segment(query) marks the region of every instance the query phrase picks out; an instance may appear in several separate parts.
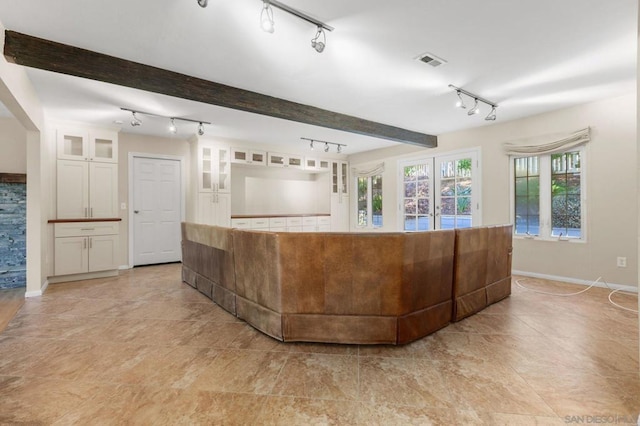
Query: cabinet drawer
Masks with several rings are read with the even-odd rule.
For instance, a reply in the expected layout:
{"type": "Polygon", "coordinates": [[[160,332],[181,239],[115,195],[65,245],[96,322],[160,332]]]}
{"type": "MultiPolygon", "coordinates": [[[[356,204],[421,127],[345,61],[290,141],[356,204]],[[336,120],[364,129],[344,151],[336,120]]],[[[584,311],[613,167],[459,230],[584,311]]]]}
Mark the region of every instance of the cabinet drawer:
{"type": "Polygon", "coordinates": [[[303,227],[301,226],[291,226],[287,227],[287,232],[303,232],[303,227]]]}
{"type": "Polygon", "coordinates": [[[302,225],[302,218],[300,217],[287,217],[286,219],[286,223],[287,227],[301,227],[302,225]]]}
{"type": "Polygon", "coordinates": [[[313,216],[309,216],[311,217],[303,217],[302,220],[303,227],[309,227],[316,226],[317,224],[317,217],[313,216]]]}
{"type": "Polygon", "coordinates": [[[54,223],[54,233],[55,237],[91,236],[100,235],[114,235],[119,233],[119,222],[114,221],[112,222],[80,222],[58,223],[54,223]]]}
{"type": "Polygon", "coordinates": [[[329,225],[331,224],[331,217],[329,216],[320,216],[317,218],[317,222],[318,226],[329,225]]]}
{"type": "Polygon", "coordinates": [[[267,218],[253,218],[249,220],[251,224],[251,229],[268,229],[269,227],[269,219],[267,218]]]}
{"type": "Polygon", "coordinates": [[[231,226],[232,228],[245,229],[250,229],[251,227],[250,219],[232,219],[231,222],[231,226]]]}
{"type": "Polygon", "coordinates": [[[286,218],[282,217],[277,217],[279,218],[270,218],[269,221],[269,227],[271,228],[282,227],[286,227],[287,223],[286,218]]]}

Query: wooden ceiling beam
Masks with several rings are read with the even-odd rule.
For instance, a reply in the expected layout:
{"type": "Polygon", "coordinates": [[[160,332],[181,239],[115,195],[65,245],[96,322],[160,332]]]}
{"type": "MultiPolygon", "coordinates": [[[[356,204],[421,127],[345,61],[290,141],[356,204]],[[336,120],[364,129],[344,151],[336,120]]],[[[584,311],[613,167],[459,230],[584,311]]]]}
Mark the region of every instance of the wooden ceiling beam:
{"type": "Polygon", "coordinates": [[[348,115],[342,114],[214,82],[147,65],[12,31],[5,30],[4,56],[10,62],[25,66],[94,80],[219,106],[367,136],[427,147],[437,147],[437,137],[348,115]]]}

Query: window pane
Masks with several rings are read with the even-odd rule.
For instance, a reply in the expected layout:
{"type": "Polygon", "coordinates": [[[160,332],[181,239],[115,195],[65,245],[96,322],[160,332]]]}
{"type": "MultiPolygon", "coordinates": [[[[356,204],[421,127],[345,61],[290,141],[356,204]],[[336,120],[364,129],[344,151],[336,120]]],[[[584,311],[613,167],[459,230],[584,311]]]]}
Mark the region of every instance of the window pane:
{"type": "Polygon", "coordinates": [[[405,185],[405,194],[404,196],[408,198],[417,196],[416,195],[416,183],[414,182],[406,182],[405,185]]]}
{"type": "Polygon", "coordinates": [[[415,194],[419,197],[428,197],[429,195],[429,181],[427,180],[419,180],[417,183],[417,194],[415,194]]]}
{"type": "Polygon", "coordinates": [[[466,159],[461,159],[456,161],[457,165],[457,177],[466,178],[472,177],[471,176],[472,160],[469,158],[464,158],[466,159]]]}
{"type": "Polygon", "coordinates": [[[469,197],[458,197],[456,203],[456,210],[457,215],[470,215],[471,211],[471,198],[469,197]]]}
{"type": "Polygon", "coordinates": [[[441,200],[441,214],[442,216],[447,215],[455,215],[455,199],[452,197],[443,197],[441,200]]]}
{"type": "Polygon", "coordinates": [[[441,180],[441,195],[444,196],[451,196],[455,195],[455,180],[453,179],[449,179],[445,180],[441,180]]]}
{"type": "Polygon", "coordinates": [[[429,216],[418,216],[418,223],[417,221],[418,229],[416,230],[423,231],[424,231],[432,229],[429,216]]]}
{"type": "Polygon", "coordinates": [[[464,196],[471,195],[472,191],[472,180],[468,178],[463,178],[465,179],[459,179],[456,184],[456,195],[460,196],[464,196]]]}
{"type": "Polygon", "coordinates": [[[416,200],[414,199],[405,199],[404,204],[404,208],[405,214],[416,214],[416,200]]]}
{"type": "Polygon", "coordinates": [[[357,200],[358,208],[358,216],[357,218],[358,222],[358,226],[366,226],[368,222],[368,212],[367,208],[368,200],[368,179],[359,177],[358,180],[358,202],[357,200]]]}
{"type": "Polygon", "coordinates": [[[443,179],[450,178],[454,178],[455,176],[455,171],[454,162],[452,161],[441,162],[441,178],[443,179]]]}
{"type": "Polygon", "coordinates": [[[370,178],[371,179],[372,195],[371,205],[372,215],[372,220],[373,226],[382,226],[383,222],[383,216],[382,205],[383,201],[382,192],[382,175],[378,175],[370,178]]]}
{"type": "Polygon", "coordinates": [[[416,216],[410,215],[405,215],[404,220],[404,230],[409,231],[416,231],[417,229],[417,221],[416,216]]]}
{"type": "Polygon", "coordinates": [[[551,155],[551,162],[552,181],[551,196],[551,204],[552,236],[560,236],[580,238],[582,236],[581,229],[581,198],[580,153],[576,151],[551,155]]]}
{"type": "Polygon", "coordinates": [[[428,215],[430,212],[429,206],[430,207],[429,199],[423,198],[425,199],[418,199],[418,214],[424,215],[428,215]]]}

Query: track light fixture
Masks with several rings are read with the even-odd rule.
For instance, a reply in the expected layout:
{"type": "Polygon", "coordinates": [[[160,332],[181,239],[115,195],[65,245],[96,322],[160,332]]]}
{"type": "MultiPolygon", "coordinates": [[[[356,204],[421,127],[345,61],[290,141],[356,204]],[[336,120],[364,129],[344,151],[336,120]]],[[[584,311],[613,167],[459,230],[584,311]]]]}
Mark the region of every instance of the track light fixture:
{"type": "Polygon", "coordinates": [[[194,120],[186,118],[174,117],[169,117],[161,115],[148,112],[140,111],[122,107],[121,106],[120,110],[131,112],[132,114],[131,126],[136,127],[142,125],[142,120],[137,116],[141,114],[149,116],[162,118],[171,120],[170,121],[169,131],[174,134],[178,133],[177,132],[177,127],[175,123],[176,120],[179,120],[187,122],[198,123],[197,131],[198,135],[203,136],[205,132],[204,128],[204,124],[210,124],[212,123],[200,120],[194,120]]]}
{"type": "Polygon", "coordinates": [[[324,144],[324,152],[329,152],[330,149],[330,145],[335,145],[336,147],[336,152],[338,153],[342,153],[343,146],[344,148],[347,145],[338,143],[319,140],[310,139],[310,138],[301,137],[302,140],[305,140],[310,142],[310,149],[314,151],[314,143],[319,143],[324,144]]]}
{"type": "Polygon", "coordinates": [[[208,3],[208,0],[197,0],[198,4],[203,8],[207,7],[208,3]]]}
{"type": "Polygon", "coordinates": [[[495,121],[497,117],[496,116],[496,109],[498,106],[497,104],[479,96],[463,89],[450,84],[449,88],[456,90],[456,92],[458,99],[455,106],[464,109],[466,108],[463,97],[462,96],[463,94],[474,100],[474,104],[472,108],[467,112],[468,116],[479,114],[480,110],[479,106],[479,102],[483,103],[491,107],[491,111],[489,113],[485,118],[485,120],[490,121],[495,121]]]}
{"type": "Polygon", "coordinates": [[[474,115],[479,113],[478,100],[476,97],[473,107],[467,113],[469,116],[474,115]]]}
{"type": "Polygon", "coordinates": [[[496,119],[496,108],[497,107],[493,106],[490,112],[485,118],[485,120],[490,121],[495,121],[496,119]]]}
{"type": "Polygon", "coordinates": [[[131,110],[132,114],[131,126],[134,127],[140,126],[142,124],[142,120],[141,120],[136,116],[136,112],[131,110]]]}
{"type": "Polygon", "coordinates": [[[326,46],[326,35],[323,28],[321,26],[317,26],[317,31],[315,36],[311,41],[311,45],[318,53],[322,53],[326,46]],[[320,37],[322,37],[322,40],[320,40],[320,37]]]}
{"type": "Polygon", "coordinates": [[[456,107],[463,108],[461,109],[466,109],[466,106],[463,99],[461,95],[461,91],[459,90],[457,90],[457,95],[459,99],[456,103],[456,107]]]}
{"type": "Polygon", "coordinates": [[[275,23],[273,15],[273,9],[271,8],[271,4],[270,0],[263,0],[263,8],[261,12],[260,19],[261,26],[262,30],[268,33],[274,33],[275,29],[275,23]]]}
{"type": "Polygon", "coordinates": [[[284,11],[316,26],[318,29],[315,36],[311,42],[312,47],[320,54],[326,46],[326,35],[324,30],[333,31],[334,28],[302,12],[276,0],[261,0],[263,3],[260,19],[261,28],[266,32],[273,33],[275,29],[275,24],[272,6],[284,11]]]}

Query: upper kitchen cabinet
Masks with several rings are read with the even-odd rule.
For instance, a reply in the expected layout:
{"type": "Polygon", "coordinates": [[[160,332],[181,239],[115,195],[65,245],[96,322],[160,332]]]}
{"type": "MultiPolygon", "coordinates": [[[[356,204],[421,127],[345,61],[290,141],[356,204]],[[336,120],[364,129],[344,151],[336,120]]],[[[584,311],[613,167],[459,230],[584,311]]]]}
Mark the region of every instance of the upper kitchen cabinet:
{"type": "Polygon", "coordinates": [[[73,160],[118,163],[118,139],[117,132],[106,130],[86,130],[79,128],[75,129],[71,128],[60,128],[56,130],[57,150],[57,157],[61,160],[73,160]]]}

